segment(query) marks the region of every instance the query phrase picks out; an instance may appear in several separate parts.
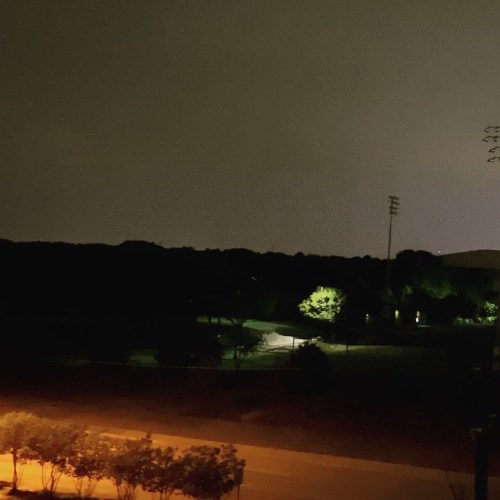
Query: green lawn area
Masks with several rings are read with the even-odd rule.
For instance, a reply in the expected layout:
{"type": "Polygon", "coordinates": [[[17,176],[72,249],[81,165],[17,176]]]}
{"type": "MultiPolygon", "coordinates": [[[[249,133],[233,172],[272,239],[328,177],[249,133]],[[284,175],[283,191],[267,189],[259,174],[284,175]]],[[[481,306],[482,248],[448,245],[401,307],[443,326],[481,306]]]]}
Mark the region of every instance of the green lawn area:
{"type": "MultiPolygon", "coordinates": [[[[365,345],[353,345],[346,348],[346,344],[334,344],[323,342],[316,343],[329,357],[333,368],[342,369],[353,368],[358,365],[362,365],[367,368],[381,366],[386,369],[400,362],[425,362],[434,357],[434,350],[416,347],[365,345]]],[[[250,319],[245,321],[244,327],[257,333],[270,333],[274,332],[284,336],[293,337],[297,339],[309,339],[318,337],[322,330],[311,325],[269,322],[250,319]]],[[[269,349],[264,352],[262,350],[251,353],[244,357],[241,364],[241,369],[255,369],[284,368],[288,360],[290,351],[269,349]]],[[[223,359],[220,368],[225,369],[234,369],[234,364],[231,353],[227,353],[223,359]]],[[[220,323],[226,326],[230,324],[229,320],[222,318],[220,323]]],[[[208,320],[204,317],[199,317],[198,322],[204,322],[208,320]]]]}
{"type": "MultiPolygon", "coordinates": [[[[346,348],[345,344],[333,344],[319,341],[317,344],[329,358],[333,371],[339,373],[379,373],[400,372],[420,374],[426,377],[445,376],[456,369],[470,369],[474,355],[474,350],[468,343],[469,339],[473,340],[475,329],[450,328],[427,328],[413,329],[406,332],[398,332],[400,343],[409,345],[352,345],[346,348]]],[[[241,360],[241,370],[264,370],[285,368],[290,355],[291,345],[287,347],[270,345],[249,354],[241,360]]],[[[305,339],[318,337],[320,330],[311,326],[299,324],[269,322],[250,319],[243,324],[246,328],[257,333],[274,333],[298,339],[305,339]]],[[[157,364],[154,357],[154,350],[143,349],[135,352],[130,358],[131,363],[153,366],[157,364]]],[[[228,352],[223,358],[219,367],[222,371],[235,369],[232,353],[228,352]]],[[[230,324],[229,320],[222,318],[221,323],[226,326],[230,324]]],[[[202,323],[208,322],[204,316],[197,320],[202,323]]]]}
{"type": "MultiPolygon", "coordinates": [[[[321,333],[321,329],[306,325],[299,325],[289,322],[269,322],[251,319],[249,319],[244,322],[243,326],[251,331],[262,333],[268,333],[275,332],[287,336],[295,336],[298,338],[309,338],[317,336],[321,333]]],[[[206,316],[201,316],[196,320],[200,323],[208,323],[208,320],[206,316]]],[[[223,325],[231,325],[231,322],[226,318],[221,318],[219,322],[223,325]]],[[[219,320],[215,319],[211,323],[217,324],[219,320]]]]}
{"type": "MultiPolygon", "coordinates": [[[[289,357],[289,352],[254,352],[256,353],[251,353],[242,359],[241,366],[241,370],[258,369],[283,368],[289,357]]],[[[219,367],[222,369],[235,369],[234,362],[230,353],[228,353],[223,358],[219,367]]]]}
{"type": "MultiPolygon", "coordinates": [[[[345,345],[341,344],[332,345],[319,342],[317,344],[327,355],[334,371],[351,371],[377,369],[388,371],[400,366],[414,367],[420,369],[442,366],[441,355],[434,350],[426,348],[393,346],[366,346],[362,345],[350,346],[347,352],[345,345]]],[[[269,352],[254,352],[243,358],[240,369],[255,369],[284,368],[289,358],[289,352],[269,352]]],[[[234,369],[234,363],[230,354],[226,354],[219,368],[226,369],[234,369]]]]}

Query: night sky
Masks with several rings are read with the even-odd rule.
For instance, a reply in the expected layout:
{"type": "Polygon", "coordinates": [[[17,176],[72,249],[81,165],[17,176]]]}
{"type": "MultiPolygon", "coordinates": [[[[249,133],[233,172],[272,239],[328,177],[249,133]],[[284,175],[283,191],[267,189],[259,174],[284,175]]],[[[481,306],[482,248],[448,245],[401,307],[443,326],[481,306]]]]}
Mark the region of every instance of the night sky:
{"type": "Polygon", "coordinates": [[[500,249],[500,162],[487,163],[489,145],[481,141],[486,125],[500,125],[500,1],[494,0],[78,0],[1,0],[0,5],[0,237],[18,241],[53,241],[118,244],[126,240],[146,240],[168,247],[233,248],[306,254],[386,257],[388,234],[388,195],[400,196],[401,207],[393,226],[393,250],[416,249],[445,253],[477,249],[500,249]]]}

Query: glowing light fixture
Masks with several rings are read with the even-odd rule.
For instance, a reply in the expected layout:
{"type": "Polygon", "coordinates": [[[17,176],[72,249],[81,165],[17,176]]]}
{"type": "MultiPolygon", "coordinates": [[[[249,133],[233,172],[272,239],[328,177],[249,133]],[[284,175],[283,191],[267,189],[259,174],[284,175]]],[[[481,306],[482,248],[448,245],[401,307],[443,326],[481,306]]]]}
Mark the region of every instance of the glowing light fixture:
{"type": "Polygon", "coordinates": [[[484,130],[484,131],[487,135],[490,131],[493,131],[497,133],[500,132],[500,126],[487,126],[484,130]]]}
{"type": "MultiPolygon", "coordinates": [[[[482,141],[487,143],[491,141],[497,143],[500,138],[500,125],[493,126],[488,126],[484,129],[484,133],[487,134],[482,140],[482,141]],[[494,132],[495,135],[491,135],[491,132],[494,132]]],[[[489,163],[493,163],[498,160],[500,162],[500,156],[493,156],[485,160],[489,163]]],[[[494,146],[487,151],[490,153],[496,153],[500,150],[500,146],[494,146]]]]}
{"type": "Polygon", "coordinates": [[[499,135],[488,135],[481,140],[484,142],[489,142],[491,139],[494,142],[498,142],[498,140],[500,137],[499,135]]]}

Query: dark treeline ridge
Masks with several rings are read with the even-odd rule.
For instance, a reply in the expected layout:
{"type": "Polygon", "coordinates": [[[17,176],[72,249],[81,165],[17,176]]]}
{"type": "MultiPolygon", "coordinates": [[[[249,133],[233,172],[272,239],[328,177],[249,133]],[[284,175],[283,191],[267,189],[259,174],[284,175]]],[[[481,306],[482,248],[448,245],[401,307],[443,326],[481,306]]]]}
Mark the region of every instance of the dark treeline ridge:
{"type": "MultiPolygon", "coordinates": [[[[4,344],[8,350],[22,345],[24,351],[37,355],[78,350],[101,352],[104,358],[118,357],[132,347],[156,346],[172,340],[172,334],[188,330],[200,314],[212,317],[231,316],[280,321],[302,321],[297,305],[319,285],[337,287],[343,290],[348,299],[339,325],[364,326],[367,313],[375,318],[383,308],[387,261],[367,256],[351,258],[297,254],[293,256],[280,253],[259,253],[244,249],[218,250],[196,250],[192,248],[166,248],[143,241],[127,241],[119,245],[0,241],[0,262],[1,270],[0,315],[4,344]]],[[[444,268],[439,257],[420,251],[406,251],[399,254],[391,266],[391,300],[398,303],[403,315],[411,318],[416,307],[424,308],[435,322],[445,323],[458,314],[472,315],[492,293],[492,273],[486,270],[454,269],[444,268]]]]}

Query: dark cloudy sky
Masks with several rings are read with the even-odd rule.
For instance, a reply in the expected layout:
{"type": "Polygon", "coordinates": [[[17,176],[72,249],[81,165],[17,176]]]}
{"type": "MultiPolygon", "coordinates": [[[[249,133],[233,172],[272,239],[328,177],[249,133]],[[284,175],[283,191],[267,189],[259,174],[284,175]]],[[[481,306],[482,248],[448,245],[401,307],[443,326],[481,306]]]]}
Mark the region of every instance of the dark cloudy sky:
{"type": "Polygon", "coordinates": [[[487,163],[489,145],[481,141],[485,126],[500,124],[500,1],[494,0],[4,0],[0,1],[0,237],[21,241],[50,241],[120,243],[131,238],[162,243],[164,247],[227,248],[353,256],[386,256],[388,233],[388,195],[399,195],[402,209],[394,221],[393,251],[409,248],[445,253],[482,248],[500,248],[500,163],[487,163]]]}

